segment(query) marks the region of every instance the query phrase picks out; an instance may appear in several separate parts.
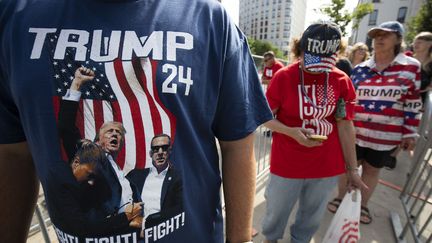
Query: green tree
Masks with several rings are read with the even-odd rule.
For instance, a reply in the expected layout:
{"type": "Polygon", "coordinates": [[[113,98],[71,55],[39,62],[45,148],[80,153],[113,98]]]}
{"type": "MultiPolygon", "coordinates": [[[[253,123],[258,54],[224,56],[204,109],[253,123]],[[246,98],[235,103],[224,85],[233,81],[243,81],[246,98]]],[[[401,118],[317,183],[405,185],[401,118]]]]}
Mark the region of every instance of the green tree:
{"type": "Polygon", "coordinates": [[[432,0],[427,0],[423,2],[423,4],[417,14],[410,19],[407,24],[407,33],[405,38],[408,43],[411,43],[415,36],[420,32],[424,31],[428,31],[432,32],[432,0]]]}
{"type": "Polygon", "coordinates": [[[248,42],[250,49],[253,54],[262,56],[265,52],[269,51],[273,51],[274,52],[276,57],[279,58],[286,59],[286,57],[284,56],[282,51],[277,47],[271,43],[267,41],[257,40],[252,38],[248,38],[248,42]]]}
{"type": "Polygon", "coordinates": [[[353,24],[352,29],[358,29],[361,19],[365,16],[373,11],[374,7],[372,3],[364,3],[358,4],[351,14],[347,9],[343,10],[345,4],[345,0],[332,0],[332,3],[320,9],[322,13],[326,14],[330,19],[332,21],[339,26],[344,36],[347,34],[346,31],[347,26],[352,20],[353,24]]]}

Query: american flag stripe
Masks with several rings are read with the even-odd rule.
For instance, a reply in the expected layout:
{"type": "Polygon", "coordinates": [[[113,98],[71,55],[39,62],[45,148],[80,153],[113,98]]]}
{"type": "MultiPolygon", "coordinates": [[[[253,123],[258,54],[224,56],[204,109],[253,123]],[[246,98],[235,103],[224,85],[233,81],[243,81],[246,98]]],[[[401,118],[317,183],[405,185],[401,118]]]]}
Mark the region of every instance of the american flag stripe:
{"type": "MultiPolygon", "coordinates": [[[[132,63],[128,61],[122,62],[123,69],[125,74],[127,74],[126,78],[128,82],[130,89],[137,101],[138,110],[136,113],[137,118],[142,122],[136,125],[146,124],[141,126],[143,126],[143,132],[138,134],[142,135],[140,138],[136,137],[141,141],[136,140],[137,148],[140,154],[141,154],[145,157],[137,158],[136,167],[141,168],[145,167],[145,161],[147,157],[146,149],[146,145],[150,143],[151,139],[154,135],[153,126],[151,117],[152,117],[148,100],[143,90],[142,86],[139,82],[135,73],[132,63]]],[[[133,110],[133,114],[135,113],[133,110]]]]}
{"type": "MultiPolygon", "coordinates": [[[[94,118],[95,124],[95,128],[99,128],[102,126],[105,121],[104,119],[103,110],[103,101],[97,100],[93,100],[93,111],[95,115],[94,118]]],[[[95,129],[95,136],[98,131],[95,129]]]]}
{"type": "Polygon", "coordinates": [[[141,82],[139,83],[144,93],[145,97],[148,102],[146,105],[148,106],[147,112],[148,114],[147,118],[150,117],[151,121],[147,123],[152,124],[152,127],[153,131],[146,131],[149,135],[149,133],[154,134],[158,134],[162,133],[162,127],[160,114],[155,105],[155,103],[150,94],[147,88],[152,86],[148,86],[147,82],[148,82],[140,63],[138,60],[133,60],[132,63],[134,71],[136,76],[141,82]],[[153,116],[150,114],[154,114],[153,116]]]}
{"type": "Polygon", "coordinates": [[[355,121],[354,123],[355,127],[367,128],[385,132],[385,131],[394,132],[400,132],[402,131],[400,126],[396,125],[383,124],[372,122],[365,122],[355,121]]]}
{"type": "MultiPolygon", "coordinates": [[[[123,168],[124,170],[129,171],[135,167],[142,168],[139,164],[140,163],[144,164],[146,156],[145,150],[143,151],[140,149],[145,149],[145,140],[144,127],[142,118],[141,111],[138,99],[134,94],[133,89],[134,88],[129,85],[133,84],[133,81],[128,79],[126,75],[127,73],[121,60],[117,59],[112,63],[114,67],[116,77],[121,91],[124,95],[128,103],[132,121],[131,120],[131,124],[127,123],[128,128],[127,131],[133,130],[134,132],[132,147],[133,148],[129,147],[129,144],[125,147],[126,151],[126,156],[129,157],[128,154],[132,152],[136,155],[136,161],[133,163],[127,163],[123,168]]],[[[117,95],[115,88],[114,90],[115,94],[117,95]]],[[[109,63],[105,65],[111,65],[109,63]]]]}
{"type": "Polygon", "coordinates": [[[87,99],[82,102],[84,118],[84,137],[92,140],[95,137],[97,124],[96,123],[96,118],[93,105],[93,100],[89,100],[87,99]]]}
{"type": "Polygon", "coordinates": [[[355,117],[355,121],[361,121],[368,122],[372,121],[375,123],[385,124],[401,126],[402,123],[403,125],[404,119],[405,118],[399,117],[392,117],[390,120],[389,117],[387,115],[383,115],[366,113],[356,113],[355,117]]]}
{"type": "MultiPolygon", "coordinates": [[[[415,70],[411,70],[407,71],[406,72],[406,67],[402,66],[399,66],[399,69],[404,68],[405,70],[397,71],[386,71],[384,72],[384,76],[398,76],[398,80],[403,79],[405,79],[411,82],[416,79],[416,68],[413,69],[415,70]]],[[[397,67],[396,69],[398,69],[397,67]]]]}
{"type": "MultiPolygon", "coordinates": [[[[356,120],[358,115],[360,120],[362,116],[363,117],[369,115],[367,114],[376,115],[382,115],[398,117],[402,117],[404,114],[403,110],[401,109],[388,108],[384,110],[374,111],[366,110],[366,108],[361,106],[357,106],[359,105],[355,106],[354,110],[356,118],[356,120]]],[[[395,107],[399,107],[399,105],[394,105],[395,107]]]]}
{"type": "Polygon", "coordinates": [[[132,110],[137,107],[131,107],[125,93],[123,91],[120,86],[120,80],[118,80],[116,71],[114,68],[114,62],[105,63],[105,71],[108,78],[115,94],[117,98],[118,104],[118,111],[121,111],[121,119],[116,121],[122,122],[127,132],[125,138],[125,146],[122,148],[125,152],[125,160],[134,159],[128,163],[122,162],[117,157],[117,162],[121,168],[131,167],[135,166],[135,155],[136,151],[135,136],[135,132],[133,120],[132,115],[132,110]],[[126,164],[130,164],[127,167],[126,164]]]}
{"type": "Polygon", "coordinates": [[[131,62],[123,62],[123,68],[125,69],[125,73],[129,74],[127,78],[132,91],[135,96],[139,101],[138,106],[141,112],[140,117],[144,124],[144,136],[142,141],[143,145],[138,146],[138,140],[137,143],[137,149],[142,151],[145,157],[137,161],[136,167],[141,168],[145,167],[146,158],[147,160],[147,155],[146,151],[148,151],[146,145],[151,143],[151,138],[155,135],[154,130],[154,125],[152,121],[152,117],[151,109],[149,104],[149,100],[151,97],[146,96],[145,91],[144,92],[145,87],[140,82],[135,73],[134,67],[131,62]]]}
{"type": "Polygon", "coordinates": [[[175,137],[176,119],[174,115],[164,106],[159,97],[156,84],[156,80],[151,77],[156,77],[156,71],[157,66],[155,61],[152,61],[151,64],[144,65],[144,70],[148,81],[148,85],[152,87],[152,89],[148,89],[153,91],[153,97],[155,98],[156,102],[156,107],[158,108],[159,114],[161,114],[163,130],[163,132],[167,134],[171,134],[171,140],[174,141],[175,137]]]}
{"type": "Polygon", "coordinates": [[[102,108],[103,118],[104,122],[113,121],[114,121],[113,112],[113,110],[111,106],[110,102],[104,100],[102,103],[102,108]]]}
{"type": "Polygon", "coordinates": [[[402,137],[402,130],[401,130],[398,132],[383,131],[377,130],[374,129],[374,133],[370,133],[369,130],[369,129],[361,127],[356,127],[356,131],[358,135],[367,136],[377,139],[391,140],[393,141],[400,142],[400,141],[402,137]]]}
{"type": "Polygon", "coordinates": [[[357,134],[356,135],[356,144],[363,147],[367,147],[375,150],[382,151],[390,150],[399,145],[400,141],[394,141],[381,139],[371,138],[373,137],[368,137],[357,134]]]}

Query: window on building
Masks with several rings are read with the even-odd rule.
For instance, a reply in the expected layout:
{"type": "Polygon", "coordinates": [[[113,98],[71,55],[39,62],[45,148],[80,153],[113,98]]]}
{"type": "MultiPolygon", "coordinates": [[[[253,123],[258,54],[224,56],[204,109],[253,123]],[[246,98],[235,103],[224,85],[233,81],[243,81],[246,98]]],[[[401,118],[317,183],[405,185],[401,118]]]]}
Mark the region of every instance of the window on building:
{"type": "Polygon", "coordinates": [[[378,10],[374,10],[371,14],[370,12],[369,21],[369,23],[367,24],[372,25],[376,25],[378,14],[378,10]]]}
{"type": "Polygon", "coordinates": [[[404,23],[405,21],[407,11],[407,7],[400,7],[398,12],[397,21],[401,23],[404,23]]]}

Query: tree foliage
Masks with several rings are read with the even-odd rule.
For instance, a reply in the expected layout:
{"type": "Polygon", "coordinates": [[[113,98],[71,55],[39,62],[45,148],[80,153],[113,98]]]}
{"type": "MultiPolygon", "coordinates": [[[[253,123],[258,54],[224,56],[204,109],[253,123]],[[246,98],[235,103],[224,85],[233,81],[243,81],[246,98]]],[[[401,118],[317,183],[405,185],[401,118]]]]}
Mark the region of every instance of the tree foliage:
{"type": "Polygon", "coordinates": [[[262,56],[265,52],[269,51],[273,51],[274,52],[276,57],[279,58],[286,58],[283,54],[283,52],[277,47],[268,41],[256,40],[252,38],[248,38],[248,42],[250,49],[253,54],[262,56]]]}
{"type": "Polygon", "coordinates": [[[405,38],[408,43],[411,43],[414,38],[419,32],[426,31],[432,32],[432,0],[427,0],[423,2],[423,4],[417,14],[410,19],[407,24],[407,33],[405,38]]]}
{"type": "Polygon", "coordinates": [[[358,29],[361,19],[365,16],[373,11],[374,7],[372,3],[364,3],[358,4],[351,14],[347,9],[343,10],[345,4],[345,0],[332,0],[331,4],[320,9],[322,13],[326,14],[330,19],[332,21],[339,26],[341,30],[343,35],[346,35],[346,29],[348,25],[352,20],[353,23],[353,29],[358,29]]]}

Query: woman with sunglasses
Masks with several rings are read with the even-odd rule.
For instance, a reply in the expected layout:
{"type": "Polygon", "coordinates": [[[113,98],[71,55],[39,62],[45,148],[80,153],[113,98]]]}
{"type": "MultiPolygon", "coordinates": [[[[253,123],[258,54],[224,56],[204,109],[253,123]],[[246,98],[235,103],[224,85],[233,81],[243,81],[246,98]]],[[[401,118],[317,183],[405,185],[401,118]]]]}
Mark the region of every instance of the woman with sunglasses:
{"type": "Polygon", "coordinates": [[[352,67],[354,67],[360,63],[368,59],[369,57],[369,50],[367,45],[361,42],[358,42],[354,44],[349,53],[348,57],[352,65],[352,67]]]}
{"type": "Polygon", "coordinates": [[[269,87],[266,95],[275,118],[264,125],[274,131],[271,153],[270,172],[270,178],[265,194],[267,205],[267,210],[263,222],[263,233],[267,242],[275,242],[283,237],[287,222],[295,203],[299,200],[299,208],[297,212],[295,223],[291,226],[291,242],[295,243],[304,242],[309,242],[319,226],[325,211],[326,202],[337,183],[338,174],[347,173],[350,187],[365,187],[357,173],[354,145],[354,128],[352,123],[355,92],[351,81],[347,75],[335,67],[337,53],[341,39],[340,29],[333,23],[329,22],[322,22],[308,26],[299,41],[294,41],[293,52],[298,61],[280,70],[273,79],[269,87]]]}

